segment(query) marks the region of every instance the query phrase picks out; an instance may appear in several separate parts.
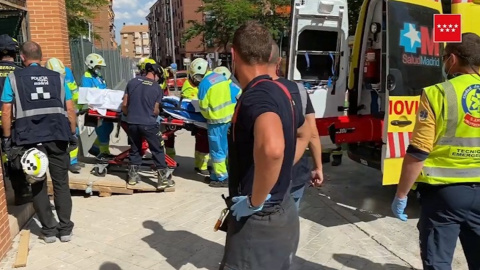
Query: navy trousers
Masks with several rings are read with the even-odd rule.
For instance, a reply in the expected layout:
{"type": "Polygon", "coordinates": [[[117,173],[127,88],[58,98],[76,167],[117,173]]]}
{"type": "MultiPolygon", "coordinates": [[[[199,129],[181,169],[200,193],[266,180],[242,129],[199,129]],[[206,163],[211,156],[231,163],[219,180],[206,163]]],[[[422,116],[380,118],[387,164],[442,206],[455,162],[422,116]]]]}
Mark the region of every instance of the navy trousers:
{"type": "Polygon", "coordinates": [[[480,270],[480,184],[463,184],[439,186],[434,186],[423,184],[419,184],[418,191],[420,195],[421,213],[418,226],[420,241],[421,256],[425,270],[450,270],[458,237],[459,237],[468,263],[469,270],[480,270]]]}

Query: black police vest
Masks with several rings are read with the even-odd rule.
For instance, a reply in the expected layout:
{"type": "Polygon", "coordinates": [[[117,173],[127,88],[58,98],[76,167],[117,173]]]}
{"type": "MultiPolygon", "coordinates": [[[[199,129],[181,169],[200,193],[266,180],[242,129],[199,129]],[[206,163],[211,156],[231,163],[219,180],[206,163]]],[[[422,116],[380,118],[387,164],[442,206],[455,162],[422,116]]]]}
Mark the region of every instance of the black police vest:
{"type": "MultiPolygon", "coordinates": [[[[5,82],[5,81],[9,74],[16,70],[17,69],[22,69],[14,63],[9,61],[0,61],[0,98],[2,94],[5,82]]],[[[2,103],[0,100],[0,112],[1,110],[2,103]]]]}
{"type": "Polygon", "coordinates": [[[70,129],[69,122],[67,117],[65,101],[65,84],[64,76],[58,73],[39,66],[31,66],[21,70],[17,70],[9,76],[14,95],[15,119],[13,130],[13,141],[18,145],[36,144],[45,142],[56,141],[69,141],[70,135],[70,129]]]}

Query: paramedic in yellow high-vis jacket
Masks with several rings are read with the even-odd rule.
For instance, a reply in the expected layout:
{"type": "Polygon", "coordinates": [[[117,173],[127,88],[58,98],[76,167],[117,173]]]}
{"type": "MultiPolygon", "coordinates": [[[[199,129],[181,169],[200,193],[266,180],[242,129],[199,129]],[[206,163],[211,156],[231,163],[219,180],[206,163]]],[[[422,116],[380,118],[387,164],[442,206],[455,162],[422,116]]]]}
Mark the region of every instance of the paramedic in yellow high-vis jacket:
{"type": "Polygon", "coordinates": [[[461,43],[448,43],[444,51],[443,60],[443,71],[447,81],[425,88],[422,95],[412,139],[405,157],[396,196],[392,204],[392,210],[395,216],[402,220],[407,220],[404,210],[407,204],[407,195],[412,186],[416,189],[420,197],[421,212],[418,225],[421,255],[424,269],[450,269],[458,237],[460,240],[470,269],[480,269],[480,73],[480,37],[472,33],[464,33],[461,43]]]}

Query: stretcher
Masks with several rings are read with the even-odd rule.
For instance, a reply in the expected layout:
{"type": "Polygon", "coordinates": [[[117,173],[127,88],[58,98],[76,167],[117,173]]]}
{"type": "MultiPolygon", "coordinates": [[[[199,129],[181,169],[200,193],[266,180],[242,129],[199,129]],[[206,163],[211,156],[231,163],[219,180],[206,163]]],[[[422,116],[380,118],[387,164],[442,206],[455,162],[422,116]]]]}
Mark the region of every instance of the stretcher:
{"type": "MultiPolygon", "coordinates": [[[[128,158],[130,148],[117,155],[112,158],[99,160],[97,164],[95,164],[90,173],[96,176],[103,177],[107,174],[109,166],[128,166],[129,164],[128,158]]],[[[93,109],[89,109],[86,114],[85,126],[91,126],[91,122],[106,121],[114,122],[118,123],[117,129],[115,137],[118,138],[119,136],[121,124],[121,113],[119,112],[108,110],[107,111],[106,115],[102,115],[97,111],[93,109]]],[[[165,132],[162,132],[162,136],[164,140],[173,135],[174,132],[181,129],[184,125],[183,121],[175,119],[162,119],[161,125],[169,126],[165,132]]],[[[165,154],[165,159],[168,169],[168,177],[172,177],[172,174],[175,168],[177,168],[179,164],[173,159],[169,156],[165,154]]],[[[153,164],[152,167],[153,170],[153,164]]]]}
{"type": "MultiPolygon", "coordinates": [[[[161,126],[162,136],[164,140],[176,135],[173,134],[176,132],[183,129],[190,131],[193,135],[199,129],[207,129],[206,119],[199,112],[198,101],[194,100],[181,99],[174,96],[167,96],[162,101],[162,110],[157,121],[161,126]]],[[[121,112],[111,110],[107,110],[104,115],[93,109],[87,109],[85,120],[85,126],[96,126],[99,121],[109,121],[118,123],[116,137],[118,138],[120,130],[121,116],[121,112]]],[[[110,166],[128,166],[129,149],[117,155],[110,159],[102,160],[95,164],[91,172],[93,175],[103,177],[107,174],[107,168],[110,166]]],[[[179,165],[173,158],[165,154],[165,160],[168,167],[168,176],[171,177],[173,172],[179,165]]]]}

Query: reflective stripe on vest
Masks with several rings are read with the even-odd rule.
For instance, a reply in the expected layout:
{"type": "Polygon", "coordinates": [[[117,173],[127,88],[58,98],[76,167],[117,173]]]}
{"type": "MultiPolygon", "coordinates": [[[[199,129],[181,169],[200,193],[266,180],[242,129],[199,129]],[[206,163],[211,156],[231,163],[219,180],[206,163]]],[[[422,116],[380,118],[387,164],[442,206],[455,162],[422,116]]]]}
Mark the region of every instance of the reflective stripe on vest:
{"type": "Polygon", "coordinates": [[[18,91],[16,78],[13,72],[9,77],[13,93],[15,97],[15,119],[19,119],[36,115],[58,114],[62,114],[68,116],[64,108],[65,106],[65,92],[66,90],[64,86],[65,84],[64,76],[60,74],[61,90],[60,96],[62,104],[62,108],[58,107],[42,108],[27,110],[23,110],[20,98],[18,91]]]}
{"type": "Polygon", "coordinates": [[[425,88],[424,92],[436,117],[436,134],[434,147],[425,161],[422,172],[416,181],[434,185],[443,184],[449,184],[469,182],[480,182],[480,128],[473,124],[467,122],[469,115],[474,108],[470,107],[471,97],[466,95],[473,90],[475,91],[480,90],[480,80],[477,76],[471,75],[462,75],[449,81],[430,87],[425,88]]]}

